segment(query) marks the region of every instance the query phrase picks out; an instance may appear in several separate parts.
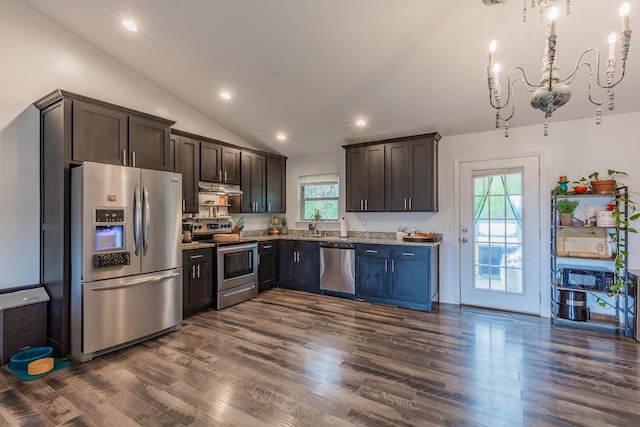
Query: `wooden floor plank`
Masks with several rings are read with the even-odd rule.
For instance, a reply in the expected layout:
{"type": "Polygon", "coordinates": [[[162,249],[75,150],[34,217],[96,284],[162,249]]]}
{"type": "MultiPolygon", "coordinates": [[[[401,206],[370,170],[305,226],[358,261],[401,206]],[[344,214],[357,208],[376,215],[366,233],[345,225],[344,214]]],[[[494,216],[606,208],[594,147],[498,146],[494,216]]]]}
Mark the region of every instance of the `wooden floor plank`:
{"type": "Polygon", "coordinates": [[[552,326],[547,318],[440,304],[430,313],[275,288],[260,294],[257,298],[221,311],[206,311],[184,320],[181,330],[94,359],[84,364],[78,363],[36,381],[22,382],[5,368],[0,371],[0,426],[16,426],[297,426],[537,426],[620,426],[637,425],[640,418],[640,346],[632,340],[599,332],[552,326]]]}

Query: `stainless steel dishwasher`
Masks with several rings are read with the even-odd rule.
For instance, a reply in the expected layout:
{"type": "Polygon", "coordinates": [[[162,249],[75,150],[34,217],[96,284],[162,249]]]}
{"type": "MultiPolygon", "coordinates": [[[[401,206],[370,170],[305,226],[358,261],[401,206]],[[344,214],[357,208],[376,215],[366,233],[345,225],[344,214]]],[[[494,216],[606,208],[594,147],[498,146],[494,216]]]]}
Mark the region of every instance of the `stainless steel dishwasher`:
{"type": "Polygon", "coordinates": [[[355,296],[355,244],[347,242],[322,242],[320,245],[320,288],[321,290],[334,292],[351,296],[355,296]]]}

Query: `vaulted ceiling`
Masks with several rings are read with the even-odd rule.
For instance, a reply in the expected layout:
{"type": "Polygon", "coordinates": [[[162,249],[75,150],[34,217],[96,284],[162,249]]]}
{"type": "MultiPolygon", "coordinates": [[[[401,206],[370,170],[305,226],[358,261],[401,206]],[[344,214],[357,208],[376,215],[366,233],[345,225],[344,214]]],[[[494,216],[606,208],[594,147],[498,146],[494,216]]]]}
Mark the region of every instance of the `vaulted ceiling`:
{"type": "MultiPolygon", "coordinates": [[[[535,11],[529,11],[527,24],[522,22],[523,0],[488,6],[480,0],[251,0],[24,0],[49,17],[251,143],[291,156],[333,149],[349,143],[436,131],[444,136],[492,130],[495,125],[495,111],[489,106],[487,83],[488,44],[494,39],[499,43],[496,58],[502,65],[501,81],[505,87],[506,71],[513,66],[523,66],[534,83],[540,80],[545,28],[535,11]],[[119,22],[126,18],[135,20],[140,30],[136,34],[126,31],[119,22]],[[218,97],[221,90],[228,90],[234,97],[228,102],[218,97]],[[362,116],[369,123],[361,129],[353,123],[362,116]],[[282,143],[274,137],[282,131],[288,139],[282,143]]],[[[558,60],[562,77],[571,71],[583,50],[596,46],[606,59],[608,33],[620,31],[619,2],[597,0],[573,1],[570,16],[562,11],[558,23],[558,60]]],[[[626,78],[616,90],[616,114],[640,110],[640,52],[632,40],[626,78]]],[[[555,113],[551,122],[595,116],[596,107],[588,102],[586,92],[588,69],[578,72],[571,101],[555,113]]],[[[528,107],[528,93],[521,87],[516,92],[516,115],[510,122],[510,128],[539,123],[542,132],[543,114],[528,107]]],[[[631,1],[631,29],[640,22],[640,3],[631,1]]],[[[596,98],[603,98],[606,93],[599,91],[596,98]]]]}

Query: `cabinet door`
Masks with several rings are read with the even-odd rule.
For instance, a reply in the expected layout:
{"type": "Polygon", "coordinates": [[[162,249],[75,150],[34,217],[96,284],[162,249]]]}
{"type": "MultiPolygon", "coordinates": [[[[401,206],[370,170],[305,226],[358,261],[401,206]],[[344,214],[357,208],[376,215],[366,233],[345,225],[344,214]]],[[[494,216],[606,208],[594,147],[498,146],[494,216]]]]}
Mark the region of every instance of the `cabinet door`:
{"type": "Polygon", "coordinates": [[[430,266],[429,262],[412,260],[412,259],[400,258],[391,260],[390,298],[397,300],[427,304],[430,299],[430,266]]]}
{"type": "Polygon", "coordinates": [[[202,141],[200,144],[200,180],[208,182],[221,182],[223,176],[221,160],[221,146],[207,141],[202,141]]]}
{"type": "Polygon", "coordinates": [[[195,272],[196,276],[195,280],[191,283],[190,298],[196,310],[201,311],[210,307],[212,303],[213,287],[213,266],[212,262],[203,262],[196,264],[195,272]]]}
{"type": "Polygon", "coordinates": [[[431,267],[431,248],[427,247],[397,246],[392,249],[390,254],[391,262],[390,289],[390,295],[391,299],[403,301],[430,305],[431,267]]]}
{"type": "Polygon", "coordinates": [[[129,164],[135,167],[165,171],[174,171],[174,158],[173,153],[170,148],[170,126],[166,123],[138,116],[132,115],[129,118],[129,164]]]}
{"type": "Polygon", "coordinates": [[[277,268],[278,262],[276,244],[277,246],[277,241],[271,241],[269,242],[265,242],[259,243],[258,249],[259,255],[258,280],[259,284],[259,291],[263,291],[272,288],[276,285],[277,275],[277,268]]]}
{"type": "Polygon", "coordinates": [[[411,147],[405,142],[399,142],[395,143],[390,143],[385,145],[385,211],[406,211],[410,210],[410,199],[412,188],[412,178],[413,172],[410,167],[414,164],[411,161],[411,147]]]}
{"type": "Polygon", "coordinates": [[[127,147],[128,125],[128,117],[126,113],[107,107],[75,100],[72,106],[73,111],[72,134],[72,161],[88,161],[118,165],[128,165],[127,147]]]}
{"type": "Polygon", "coordinates": [[[279,258],[278,263],[279,271],[278,282],[280,286],[288,288],[294,288],[295,277],[294,274],[294,265],[296,262],[295,242],[284,240],[279,241],[279,258]]]}
{"type": "Polygon", "coordinates": [[[365,206],[365,211],[384,211],[384,199],[385,195],[384,190],[384,186],[385,178],[384,174],[385,152],[383,145],[366,147],[366,156],[367,184],[367,194],[365,206]]]}
{"type": "Polygon", "coordinates": [[[346,167],[347,211],[384,211],[384,164],[385,156],[384,145],[375,145],[373,146],[359,147],[346,150],[346,167]]]}
{"type": "Polygon", "coordinates": [[[437,177],[438,173],[437,164],[437,141],[432,137],[422,139],[413,141],[409,143],[409,151],[410,155],[408,159],[406,168],[411,171],[410,185],[411,193],[409,196],[411,201],[410,206],[412,211],[433,212],[437,212],[438,208],[437,203],[438,198],[437,185],[437,177]]]}
{"type": "Polygon", "coordinates": [[[286,159],[268,156],[266,158],[266,211],[272,213],[282,213],[286,212],[286,159]]]}
{"type": "Polygon", "coordinates": [[[302,242],[298,250],[298,260],[294,265],[294,273],[297,280],[297,289],[315,292],[319,291],[319,244],[316,242],[302,242]]]}
{"type": "Polygon", "coordinates": [[[200,174],[200,142],[192,139],[173,135],[175,147],[175,172],[182,174],[183,196],[183,213],[198,213],[199,208],[198,203],[198,189],[200,174]]]}
{"type": "Polygon", "coordinates": [[[214,301],[213,277],[214,277],[213,249],[203,249],[201,250],[193,250],[183,251],[183,315],[188,316],[204,310],[210,307],[214,301]]]}
{"type": "Polygon", "coordinates": [[[241,180],[241,150],[235,148],[223,146],[220,153],[221,157],[222,182],[229,184],[240,184],[241,180]]]}
{"type": "Polygon", "coordinates": [[[389,269],[388,248],[383,245],[358,245],[356,253],[356,294],[359,296],[367,296],[385,298],[389,298],[389,269]]]}
{"type": "Polygon", "coordinates": [[[243,192],[241,207],[242,212],[265,212],[265,202],[266,198],[265,187],[265,156],[244,151],[241,155],[241,188],[243,192]]]}
{"type": "Polygon", "coordinates": [[[279,256],[279,284],[283,287],[293,289],[310,291],[315,292],[319,291],[319,242],[290,241],[283,240],[279,242],[280,247],[279,256]]]}

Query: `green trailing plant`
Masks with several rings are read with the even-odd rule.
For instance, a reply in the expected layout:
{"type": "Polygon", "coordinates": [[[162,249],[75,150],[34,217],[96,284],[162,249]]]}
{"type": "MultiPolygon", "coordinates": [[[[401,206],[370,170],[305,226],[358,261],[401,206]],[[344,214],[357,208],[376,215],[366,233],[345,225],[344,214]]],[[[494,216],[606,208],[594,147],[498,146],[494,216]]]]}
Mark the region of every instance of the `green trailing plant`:
{"type": "MultiPolygon", "coordinates": [[[[615,227],[609,234],[610,239],[617,249],[614,258],[615,279],[613,284],[609,288],[610,292],[609,296],[617,299],[621,292],[625,290],[627,286],[632,287],[636,284],[628,278],[628,274],[625,274],[626,270],[626,261],[629,255],[626,239],[626,233],[638,233],[637,229],[631,226],[631,222],[640,219],[640,214],[637,210],[636,203],[632,200],[624,193],[620,193],[614,198],[615,206],[612,215],[615,221],[615,227]]],[[[598,299],[598,304],[604,308],[607,304],[605,301],[598,299]]]]}
{"type": "Polygon", "coordinates": [[[573,214],[575,210],[579,204],[579,201],[577,200],[561,199],[563,200],[558,200],[557,205],[557,210],[559,213],[568,214],[573,214]]]}

